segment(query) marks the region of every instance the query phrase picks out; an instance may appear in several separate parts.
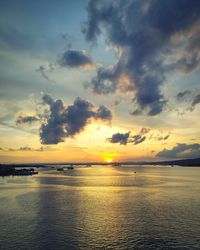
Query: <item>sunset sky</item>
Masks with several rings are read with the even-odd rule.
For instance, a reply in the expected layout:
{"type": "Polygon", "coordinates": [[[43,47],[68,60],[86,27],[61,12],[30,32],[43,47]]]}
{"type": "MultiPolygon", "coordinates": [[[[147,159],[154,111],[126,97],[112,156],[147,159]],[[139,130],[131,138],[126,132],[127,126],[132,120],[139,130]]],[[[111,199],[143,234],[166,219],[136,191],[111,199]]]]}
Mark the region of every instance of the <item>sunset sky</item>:
{"type": "Polygon", "coordinates": [[[0,162],[41,162],[132,161],[163,160],[200,157],[200,126],[199,122],[200,106],[200,0],[194,0],[89,0],[47,0],[0,0],[0,131],[0,162]]]}

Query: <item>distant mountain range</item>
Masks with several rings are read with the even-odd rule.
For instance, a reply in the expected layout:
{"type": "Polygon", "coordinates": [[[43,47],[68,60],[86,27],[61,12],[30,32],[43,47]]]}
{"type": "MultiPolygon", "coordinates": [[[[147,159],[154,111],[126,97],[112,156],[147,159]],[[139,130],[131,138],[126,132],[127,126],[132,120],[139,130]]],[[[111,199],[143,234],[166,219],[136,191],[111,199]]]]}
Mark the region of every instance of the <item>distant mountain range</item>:
{"type": "Polygon", "coordinates": [[[190,159],[174,160],[166,161],[150,162],[139,162],[136,164],[147,165],[170,165],[187,166],[196,166],[200,167],[200,158],[196,158],[194,159],[190,159]]]}

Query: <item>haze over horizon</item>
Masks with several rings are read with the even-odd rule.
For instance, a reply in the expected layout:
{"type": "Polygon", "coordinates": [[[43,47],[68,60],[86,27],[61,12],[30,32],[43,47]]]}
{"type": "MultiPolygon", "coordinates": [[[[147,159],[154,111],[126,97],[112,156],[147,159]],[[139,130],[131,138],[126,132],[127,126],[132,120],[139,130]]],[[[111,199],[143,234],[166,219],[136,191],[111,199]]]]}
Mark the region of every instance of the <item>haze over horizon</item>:
{"type": "Polygon", "coordinates": [[[194,158],[200,157],[199,118],[200,104],[200,1],[196,0],[191,1],[183,0],[170,1],[160,0],[98,0],[56,1],[2,0],[0,12],[0,80],[1,87],[0,102],[0,163],[19,162],[113,162],[122,161],[154,161],[194,158]]]}

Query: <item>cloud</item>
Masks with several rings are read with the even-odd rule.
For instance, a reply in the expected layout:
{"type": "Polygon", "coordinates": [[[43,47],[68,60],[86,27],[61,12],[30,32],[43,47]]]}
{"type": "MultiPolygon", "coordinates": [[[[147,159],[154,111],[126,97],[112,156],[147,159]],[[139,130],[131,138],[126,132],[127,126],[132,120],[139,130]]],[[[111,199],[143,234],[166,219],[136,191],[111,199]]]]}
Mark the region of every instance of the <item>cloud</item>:
{"type": "Polygon", "coordinates": [[[200,65],[200,34],[199,30],[200,10],[200,1],[196,0],[192,2],[185,0],[167,1],[161,0],[144,1],[146,0],[129,0],[125,1],[117,0],[89,0],[87,7],[88,19],[83,23],[82,30],[87,40],[96,44],[99,35],[104,34],[107,44],[115,48],[119,51],[118,56],[118,61],[113,65],[107,68],[103,67],[97,69],[96,75],[88,84],[94,93],[101,94],[110,94],[120,90],[121,92],[132,91],[134,96],[134,106],[133,115],[138,115],[142,113],[146,113],[151,116],[157,115],[163,111],[167,103],[167,101],[160,89],[166,80],[166,76],[170,71],[181,70],[190,73],[200,65]],[[168,59],[173,56],[173,61],[168,59]],[[127,76],[122,81],[122,76],[127,76]],[[176,57],[178,53],[182,56],[176,57]],[[120,87],[123,85],[127,86],[124,88],[120,87]]]}
{"type": "Polygon", "coordinates": [[[48,95],[43,95],[43,101],[44,105],[49,105],[49,112],[46,117],[46,122],[42,123],[40,130],[40,139],[43,144],[57,144],[64,141],[68,137],[72,137],[79,133],[84,129],[91,119],[98,119],[110,122],[112,118],[111,110],[110,112],[105,106],[101,106],[96,109],[93,104],[80,98],[76,98],[73,104],[68,106],[65,106],[62,100],[56,100],[54,101],[52,97],[48,95]]]}
{"type": "Polygon", "coordinates": [[[95,117],[98,119],[107,120],[108,120],[108,121],[112,119],[112,115],[109,109],[108,109],[104,106],[102,105],[97,109],[95,117]]]}
{"type": "Polygon", "coordinates": [[[49,77],[48,76],[45,71],[46,71],[45,67],[42,65],[40,66],[39,67],[36,71],[36,72],[40,72],[41,76],[48,81],[50,81],[49,77]]]}
{"type": "Polygon", "coordinates": [[[176,99],[179,101],[185,101],[188,97],[189,95],[190,97],[191,91],[189,90],[184,90],[186,91],[180,92],[176,95],[176,99]]]}
{"type": "Polygon", "coordinates": [[[132,136],[132,137],[130,141],[131,142],[135,145],[139,144],[146,140],[146,136],[144,136],[137,134],[139,135],[136,135],[132,136]]]}
{"type": "Polygon", "coordinates": [[[171,149],[165,149],[156,154],[157,157],[174,159],[177,158],[195,158],[200,156],[200,144],[184,144],[179,143],[171,149]]]}
{"type": "MultiPolygon", "coordinates": [[[[185,101],[191,103],[188,105],[190,105],[186,110],[191,112],[195,109],[196,105],[198,105],[200,102],[200,92],[199,94],[197,89],[196,91],[192,93],[193,92],[189,90],[185,90],[187,91],[180,92],[176,95],[176,99],[180,102],[181,102],[185,101]]],[[[178,114],[184,114],[184,112],[180,112],[178,109],[178,114]]]]}
{"type": "Polygon", "coordinates": [[[13,151],[11,152],[20,151],[34,151],[41,152],[45,151],[50,150],[48,146],[44,147],[42,146],[38,148],[34,148],[27,146],[22,146],[18,148],[1,148],[0,150],[5,151],[13,151]]]}
{"type": "Polygon", "coordinates": [[[48,74],[46,73],[50,73],[52,72],[56,69],[56,65],[54,64],[49,63],[49,64],[48,66],[40,65],[38,69],[36,69],[36,72],[39,72],[44,79],[50,82],[56,83],[55,82],[55,81],[49,78],[48,74]]]}
{"type": "Polygon", "coordinates": [[[21,125],[26,123],[30,124],[34,122],[36,122],[40,120],[39,117],[35,116],[23,116],[21,115],[17,118],[16,123],[17,125],[21,125]]]}
{"type": "Polygon", "coordinates": [[[197,94],[193,99],[190,110],[193,111],[195,109],[196,105],[200,103],[200,94],[197,94]]]}
{"type": "Polygon", "coordinates": [[[107,141],[111,143],[119,143],[121,145],[125,145],[129,142],[128,139],[129,141],[130,130],[129,132],[122,134],[124,133],[119,133],[113,134],[111,138],[107,138],[107,141]]]}
{"type": "Polygon", "coordinates": [[[167,135],[162,135],[163,132],[161,130],[161,134],[156,134],[158,135],[151,134],[149,138],[147,139],[149,140],[164,141],[168,139],[169,139],[170,135],[170,133],[166,134],[167,135]]]}
{"type": "Polygon", "coordinates": [[[157,137],[158,142],[159,141],[163,140],[167,140],[169,138],[170,134],[167,135],[163,136],[161,136],[157,137]]]}
{"type": "Polygon", "coordinates": [[[84,51],[74,50],[68,49],[68,50],[64,52],[61,56],[58,61],[58,64],[63,67],[80,68],[90,68],[94,66],[94,64],[91,59],[89,55],[84,51]]]}
{"type": "Polygon", "coordinates": [[[138,134],[131,136],[131,132],[130,131],[126,133],[117,133],[112,135],[112,137],[108,138],[107,139],[108,142],[113,143],[119,143],[121,145],[133,144],[136,145],[141,143],[145,141],[146,140],[146,136],[143,135],[151,130],[143,127],[140,132],[140,134],[138,134]]]}
{"type": "Polygon", "coordinates": [[[49,148],[48,146],[44,147],[42,146],[38,148],[33,148],[26,146],[22,147],[21,147],[17,150],[24,151],[33,151],[42,152],[50,149],[49,148]]]}

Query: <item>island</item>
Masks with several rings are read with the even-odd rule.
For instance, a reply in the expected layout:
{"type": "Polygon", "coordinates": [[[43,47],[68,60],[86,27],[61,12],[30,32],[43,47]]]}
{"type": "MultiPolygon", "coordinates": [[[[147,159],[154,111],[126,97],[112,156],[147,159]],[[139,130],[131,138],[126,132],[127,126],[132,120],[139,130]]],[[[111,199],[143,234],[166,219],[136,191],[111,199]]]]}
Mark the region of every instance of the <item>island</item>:
{"type": "Polygon", "coordinates": [[[35,168],[23,168],[17,169],[13,166],[3,165],[1,163],[0,168],[0,176],[4,177],[5,176],[31,176],[37,174],[39,173],[33,169],[35,168]]]}

